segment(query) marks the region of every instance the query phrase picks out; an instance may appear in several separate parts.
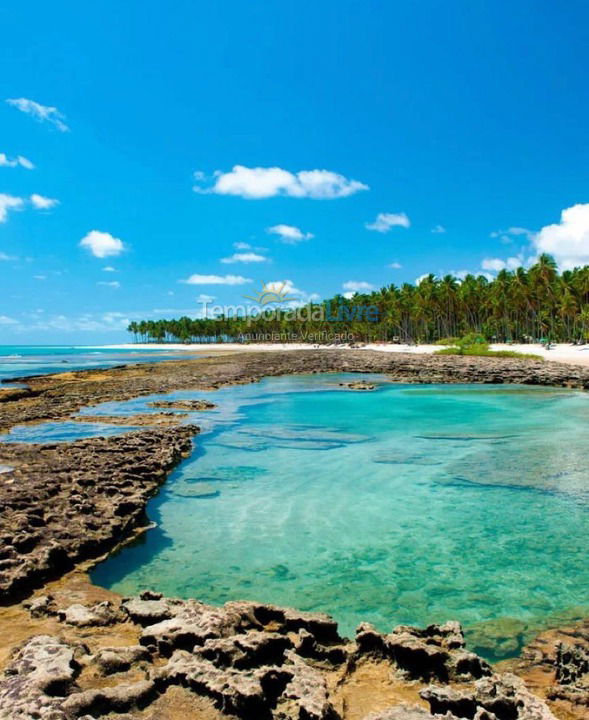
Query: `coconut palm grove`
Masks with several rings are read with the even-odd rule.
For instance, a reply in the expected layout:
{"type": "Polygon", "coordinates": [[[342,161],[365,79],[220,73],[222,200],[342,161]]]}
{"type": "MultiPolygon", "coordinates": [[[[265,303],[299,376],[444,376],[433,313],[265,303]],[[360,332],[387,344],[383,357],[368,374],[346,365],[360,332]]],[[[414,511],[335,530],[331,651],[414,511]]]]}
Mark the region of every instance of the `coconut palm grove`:
{"type": "Polygon", "coordinates": [[[356,342],[373,340],[424,343],[433,343],[475,334],[485,340],[499,342],[584,342],[589,340],[589,265],[559,273],[555,259],[543,253],[531,267],[500,271],[494,279],[470,274],[461,279],[451,275],[440,278],[430,274],[416,284],[390,285],[366,294],[357,293],[350,297],[337,295],[320,303],[310,303],[304,312],[293,313],[293,309],[272,305],[246,316],[228,312],[209,317],[150,320],[130,323],[128,330],[138,342],[222,342],[271,339],[285,342],[309,339],[318,342],[332,340],[336,333],[356,342]],[[361,310],[367,306],[376,309],[370,318],[361,310]]]}

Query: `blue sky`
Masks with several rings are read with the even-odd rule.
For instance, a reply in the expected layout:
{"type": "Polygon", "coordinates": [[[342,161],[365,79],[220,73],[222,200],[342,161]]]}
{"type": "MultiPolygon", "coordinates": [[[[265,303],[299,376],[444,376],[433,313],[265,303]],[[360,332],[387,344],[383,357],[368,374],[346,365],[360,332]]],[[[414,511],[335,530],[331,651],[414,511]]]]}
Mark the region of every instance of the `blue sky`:
{"type": "Polygon", "coordinates": [[[563,268],[589,261],[588,135],[589,99],[587,92],[589,7],[583,2],[442,2],[340,1],[105,2],[8,4],[0,8],[2,84],[0,112],[0,343],[84,343],[125,341],[128,319],[198,313],[200,295],[215,296],[217,304],[235,303],[262,284],[284,282],[302,299],[409,281],[429,272],[493,272],[529,260],[542,249],[554,252],[563,268]]]}

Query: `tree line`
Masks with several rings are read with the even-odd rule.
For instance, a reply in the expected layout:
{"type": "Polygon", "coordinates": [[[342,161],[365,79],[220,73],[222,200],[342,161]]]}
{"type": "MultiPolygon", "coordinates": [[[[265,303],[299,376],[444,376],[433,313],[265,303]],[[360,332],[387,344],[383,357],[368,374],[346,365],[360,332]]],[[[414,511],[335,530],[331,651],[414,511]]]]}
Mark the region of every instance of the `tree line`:
{"type": "Polygon", "coordinates": [[[544,340],[554,342],[589,342],[589,266],[558,272],[556,261],[550,255],[542,254],[531,268],[520,267],[512,271],[502,270],[490,281],[486,276],[470,274],[461,279],[448,275],[438,279],[431,273],[415,285],[406,283],[398,287],[392,284],[368,293],[358,293],[349,299],[339,294],[325,301],[306,305],[307,312],[295,315],[287,309],[276,306],[254,318],[219,315],[215,317],[195,319],[187,317],[131,322],[128,328],[135,341],[197,343],[258,341],[270,338],[286,342],[300,342],[306,340],[332,342],[335,335],[354,341],[387,341],[409,343],[431,343],[475,333],[492,342],[530,342],[544,340]],[[378,309],[370,320],[367,313],[353,311],[368,306],[378,309]]]}

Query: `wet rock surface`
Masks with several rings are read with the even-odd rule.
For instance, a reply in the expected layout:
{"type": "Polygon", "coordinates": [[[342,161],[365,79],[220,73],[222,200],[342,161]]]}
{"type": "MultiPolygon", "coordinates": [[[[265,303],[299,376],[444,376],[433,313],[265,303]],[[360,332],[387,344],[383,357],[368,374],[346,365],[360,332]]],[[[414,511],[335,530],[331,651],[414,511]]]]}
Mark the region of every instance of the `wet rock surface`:
{"type": "Polygon", "coordinates": [[[141,431],[114,438],[97,438],[65,444],[0,444],[0,461],[14,467],[11,473],[0,476],[0,603],[7,603],[29,593],[48,579],[62,574],[84,559],[100,556],[131,535],[136,528],[147,525],[144,506],[165,480],[169,471],[192,450],[192,437],[199,429],[188,426],[141,431]]]}
{"type": "Polygon", "coordinates": [[[82,423],[102,423],[110,425],[126,426],[133,427],[161,425],[178,425],[186,415],[186,413],[168,412],[162,412],[160,413],[151,413],[130,415],[126,416],[120,415],[75,415],[71,417],[71,420],[82,423]]]}
{"type": "MultiPolygon", "coordinates": [[[[354,679],[359,667],[369,667],[377,661],[394,683],[402,684],[415,703],[402,702],[374,711],[369,700],[361,717],[367,720],[455,720],[555,720],[547,704],[528,690],[523,681],[510,674],[494,674],[483,660],[472,655],[468,667],[462,665],[466,651],[461,627],[455,622],[419,630],[401,626],[382,636],[365,624],[359,628],[355,642],[339,637],[336,624],[328,616],[247,602],[232,602],[218,608],[194,601],[165,598],[153,592],[108,605],[117,622],[133,626],[140,639],[138,644],[92,648],[76,641],[81,610],[73,614],[54,610],[59,601],[42,599],[28,603],[28,612],[57,619],[68,640],[56,635],[36,635],[26,640],[15,652],[0,681],[0,717],[45,720],[157,718],[149,713],[174,688],[210,702],[220,716],[252,720],[345,720],[351,716],[339,690],[354,679]],[[316,649],[311,658],[306,651],[311,644],[316,649]],[[339,655],[329,652],[338,647],[339,655]]],[[[85,608],[87,616],[97,613],[100,604],[85,608]]]]}

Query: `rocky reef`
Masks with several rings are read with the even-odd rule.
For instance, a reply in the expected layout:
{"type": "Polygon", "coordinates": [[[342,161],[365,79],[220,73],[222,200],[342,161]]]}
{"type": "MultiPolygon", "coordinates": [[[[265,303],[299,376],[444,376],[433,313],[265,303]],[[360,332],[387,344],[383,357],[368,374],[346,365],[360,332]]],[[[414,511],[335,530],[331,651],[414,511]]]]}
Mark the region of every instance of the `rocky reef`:
{"type": "Polygon", "coordinates": [[[530,359],[425,355],[330,349],[280,352],[236,353],[210,358],[196,358],[141,365],[122,366],[99,371],[89,370],[15,379],[26,383],[27,387],[0,393],[0,429],[7,429],[18,423],[66,419],[83,407],[109,401],[129,400],[136,397],[179,390],[213,389],[232,384],[254,382],[264,377],[289,374],[338,372],[383,373],[397,381],[416,383],[516,383],[536,385],[589,388],[589,369],[580,367],[530,359]]]}
{"type": "Polygon", "coordinates": [[[27,594],[47,580],[61,575],[83,560],[100,556],[131,536],[136,529],[149,524],[144,512],[147,502],[165,480],[169,471],[192,450],[192,437],[199,429],[191,424],[178,427],[151,429],[111,438],[96,438],[61,444],[0,444],[0,463],[10,469],[0,475],[0,604],[9,603],[27,594]]]}
{"type": "MultiPolygon", "coordinates": [[[[246,602],[232,602],[217,608],[192,600],[169,599],[148,590],[138,597],[102,601],[90,607],[77,603],[67,606],[68,594],[62,589],[56,596],[40,595],[25,603],[26,613],[46,631],[32,636],[15,648],[0,682],[0,718],[15,720],[90,720],[105,717],[115,720],[183,718],[239,718],[243,720],[400,720],[554,720],[555,716],[545,699],[530,692],[523,681],[510,673],[496,673],[484,660],[466,650],[460,624],[453,622],[421,629],[400,626],[384,636],[365,623],[359,627],[354,641],[340,637],[336,623],[326,615],[246,602]],[[108,645],[117,629],[121,636],[118,644],[108,645]],[[181,697],[184,710],[176,712],[181,697]]],[[[569,683],[570,677],[559,675],[559,682],[569,683]]]]}

